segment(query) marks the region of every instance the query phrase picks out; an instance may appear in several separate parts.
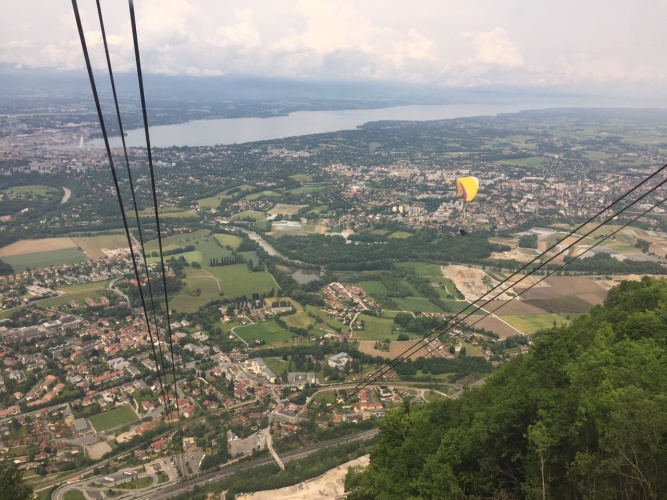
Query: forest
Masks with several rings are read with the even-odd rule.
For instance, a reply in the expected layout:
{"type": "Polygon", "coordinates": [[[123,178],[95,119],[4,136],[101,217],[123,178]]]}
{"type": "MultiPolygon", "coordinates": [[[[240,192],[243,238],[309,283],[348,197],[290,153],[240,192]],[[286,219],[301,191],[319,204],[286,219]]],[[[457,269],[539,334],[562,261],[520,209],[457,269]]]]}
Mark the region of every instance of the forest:
{"type": "Polygon", "coordinates": [[[639,282],[624,282],[610,292],[604,304],[575,320],[571,325],[546,331],[536,338],[534,350],[507,363],[487,378],[480,388],[467,391],[459,398],[437,401],[419,407],[407,404],[391,412],[381,424],[381,440],[371,453],[371,465],[364,470],[352,470],[345,479],[349,499],[572,498],[604,499],[667,498],[667,450],[665,446],[667,423],[667,366],[664,361],[667,349],[667,282],[645,277],[639,282]]]}

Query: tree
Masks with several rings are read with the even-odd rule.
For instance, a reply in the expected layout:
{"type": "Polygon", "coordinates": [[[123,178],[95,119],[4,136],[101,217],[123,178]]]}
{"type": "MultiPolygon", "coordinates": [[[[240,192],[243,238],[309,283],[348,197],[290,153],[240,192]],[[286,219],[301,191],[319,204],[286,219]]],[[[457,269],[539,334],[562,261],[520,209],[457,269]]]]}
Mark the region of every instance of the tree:
{"type": "Polygon", "coordinates": [[[14,463],[10,461],[0,462],[0,497],[13,500],[31,500],[33,495],[32,488],[24,483],[22,475],[14,463]]]}

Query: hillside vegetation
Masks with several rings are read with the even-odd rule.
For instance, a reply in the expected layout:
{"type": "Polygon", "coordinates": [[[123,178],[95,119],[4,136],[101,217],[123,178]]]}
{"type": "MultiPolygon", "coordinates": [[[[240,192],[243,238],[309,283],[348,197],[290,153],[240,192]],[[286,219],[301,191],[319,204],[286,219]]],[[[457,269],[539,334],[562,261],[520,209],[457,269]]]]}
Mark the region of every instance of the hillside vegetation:
{"type": "Polygon", "coordinates": [[[641,282],[624,282],[610,292],[603,307],[597,307],[568,326],[546,332],[535,340],[535,350],[513,360],[489,377],[481,388],[469,391],[456,400],[441,400],[422,407],[405,406],[390,413],[381,425],[381,440],[371,455],[371,463],[365,471],[353,470],[345,480],[350,499],[467,498],[555,498],[598,499],[667,498],[667,368],[666,359],[667,319],[667,283],[645,277],[641,282]]]}

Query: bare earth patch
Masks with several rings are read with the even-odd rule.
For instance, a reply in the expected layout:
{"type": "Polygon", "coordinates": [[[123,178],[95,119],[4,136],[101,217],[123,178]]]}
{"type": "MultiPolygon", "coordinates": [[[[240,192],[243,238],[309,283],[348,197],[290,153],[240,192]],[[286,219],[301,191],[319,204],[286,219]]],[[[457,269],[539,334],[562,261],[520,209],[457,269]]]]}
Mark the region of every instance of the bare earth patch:
{"type": "Polygon", "coordinates": [[[124,234],[119,234],[117,235],[106,235],[90,237],[76,237],[72,239],[76,246],[80,247],[83,252],[92,260],[96,260],[105,257],[105,255],[102,251],[102,249],[109,249],[111,250],[128,247],[127,239],[124,234]]]}
{"type": "Polygon", "coordinates": [[[359,351],[372,356],[380,356],[389,359],[393,359],[403,354],[406,350],[411,349],[412,354],[408,357],[413,360],[418,358],[428,356],[428,351],[425,349],[419,349],[415,348],[412,352],[413,347],[422,341],[415,340],[410,341],[392,341],[390,344],[390,351],[385,351],[374,349],[375,341],[361,341],[359,347],[359,351]]]}
{"type": "Polygon", "coordinates": [[[72,248],[76,248],[77,245],[72,238],[47,238],[45,239],[30,239],[18,241],[4,247],[0,248],[0,257],[12,256],[38,252],[44,252],[72,248]]]}
{"type": "Polygon", "coordinates": [[[90,445],[85,446],[88,456],[93,460],[97,460],[101,458],[104,454],[112,450],[111,446],[105,441],[103,441],[90,445]]]}
{"type": "MultiPolygon", "coordinates": [[[[481,297],[498,284],[498,281],[492,278],[485,272],[479,269],[469,267],[460,265],[451,265],[441,267],[444,276],[452,280],[457,288],[464,296],[466,300],[473,302],[481,297]]],[[[499,289],[493,292],[492,296],[500,300],[509,300],[511,297],[499,289]],[[499,297],[494,296],[500,292],[499,297]]]]}
{"type": "Polygon", "coordinates": [[[503,252],[493,252],[490,257],[491,259],[502,260],[515,260],[519,262],[529,262],[534,259],[536,254],[534,250],[533,251],[526,249],[517,248],[509,251],[503,252]]]}
{"type": "Polygon", "coordinates": [[[488,331],[491,331],[498,335],[500,339],[504,339],[508,337],[521,335],[524,333],[496,316],[486,316],[480,319],[473,316],[463,322],[477,328],[484,329],[488,331]]]}
{"type": "Polygon", "coordinates": [[[343,498],[344,490],[344,479],[350,466],[368,466],[370,456],[366,455],[337,467],[316,478],[304,482],[299,484],[279,489],[259,492],[252,494],[247,494],[239,498],[249,500],[319,500],[343,498]]]}

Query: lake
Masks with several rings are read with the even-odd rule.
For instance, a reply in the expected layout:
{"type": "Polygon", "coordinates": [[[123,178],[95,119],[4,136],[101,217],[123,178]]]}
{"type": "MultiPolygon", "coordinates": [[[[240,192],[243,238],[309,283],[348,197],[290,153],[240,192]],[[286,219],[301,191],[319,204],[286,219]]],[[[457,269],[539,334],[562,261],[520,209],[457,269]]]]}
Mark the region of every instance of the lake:
{"type": "MultiPolygon", "coordinates": [[[[390,108],[328,111],[311,111],[295,112],[285,116],[266,118],[248,118],[197,120],[179,124],[150,127],[150,138],[152,147],[191,146],[206,146],[220,144],[233,144],[276,139],[320,133],[327,133],[345,130],[351,130],[371,121],[388,120],[408,120],[421,121],[480,116],[487,116],[545,107],[544,104],[524,104],[466,104],[403,106],[390,108]]],[[[126,142],[128,147],[145,147],[145,138],[143,128],[127,131],[126,142]]],[[[98,139],[85,143],[84,147],[104,147],[103,139],[98,139]]],[[[111,138],[111,147],[122,147],[119,137],[111,138]]]]}

